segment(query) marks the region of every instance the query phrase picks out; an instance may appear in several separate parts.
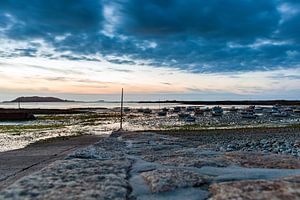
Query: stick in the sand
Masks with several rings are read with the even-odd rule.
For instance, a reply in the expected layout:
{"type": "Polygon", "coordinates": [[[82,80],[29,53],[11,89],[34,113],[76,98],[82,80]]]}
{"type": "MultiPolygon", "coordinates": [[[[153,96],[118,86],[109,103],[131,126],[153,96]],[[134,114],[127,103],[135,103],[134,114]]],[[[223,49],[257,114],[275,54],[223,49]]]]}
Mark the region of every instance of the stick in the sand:
{"type": "Polygon", "coordinates": [[[122,130],[122,126],[123,116],[123,89],[122,87],[121,98],[121,110],[120,111],[121,115],[120,122],[120,130],[122,130]]]}

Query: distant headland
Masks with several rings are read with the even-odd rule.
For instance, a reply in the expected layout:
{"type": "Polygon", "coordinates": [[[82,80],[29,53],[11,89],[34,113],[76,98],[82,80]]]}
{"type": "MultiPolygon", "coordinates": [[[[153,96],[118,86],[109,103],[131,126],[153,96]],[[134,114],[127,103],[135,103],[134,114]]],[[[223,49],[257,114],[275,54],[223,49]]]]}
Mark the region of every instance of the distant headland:
{"type": "Polygon", "coordinates": [[[35,96],[31,96],[29,97],[19,97],[11,101],[6,101],[9,102],[73,102],[75,101],[68,100],[64,100],[59,98],[53,97],[45,97],[35,96]]]}

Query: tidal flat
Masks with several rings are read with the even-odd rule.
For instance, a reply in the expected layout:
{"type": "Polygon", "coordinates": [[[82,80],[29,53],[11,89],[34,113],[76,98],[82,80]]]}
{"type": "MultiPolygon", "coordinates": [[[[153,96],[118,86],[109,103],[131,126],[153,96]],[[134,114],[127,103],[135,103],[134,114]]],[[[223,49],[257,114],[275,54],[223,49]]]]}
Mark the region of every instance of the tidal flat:
{"type": "MultiPolygon", "coordinates": [[[[25,147],[26,145],[49,138],[57,137],[83,135],[98,134],[108,134],[119,128],[120,115],[118,107],[113,109],[87,110],[83,113],[75,114],[42,114],[35,115],[36,120],[17,122],[0,122],[0,151],[6,151],[25,147]]],[[[187,131],[229,129],[248,129],[256,128],[260,129],[277,127],[296,128],[300,127],[300,113],[291,113],[286,117],[275,117],[269,113],[259,113],[255,119],[245,119],[239,111],[235,112],[225,111],[223,115],[216,117],[212,116],[210,112],[205,112],[199,116],[186,108],[181,110],[196,119],[192,122],[187,121],[183,118],[179,117],[179,113],[169,110],[165,116],[159,116],[160,109],[154,109],[149,113],[145,113],[138,109],[133,109],[124,112],[123,129],[129,131],[161,131],[165,130],[170,131],[187,131]]]]}

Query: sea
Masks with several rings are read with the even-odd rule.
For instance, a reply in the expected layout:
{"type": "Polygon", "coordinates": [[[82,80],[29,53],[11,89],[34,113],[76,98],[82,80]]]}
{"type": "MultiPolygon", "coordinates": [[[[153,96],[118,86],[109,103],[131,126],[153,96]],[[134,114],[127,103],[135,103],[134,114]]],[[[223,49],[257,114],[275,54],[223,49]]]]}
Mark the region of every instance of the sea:
{"type": "MultiPolygon", "coordinates": [[[[0,108],[19,108],[19,105],[21,108],[40,109],[59,109],[80,108],[111,108],[120,107],[120,102],[108,102],[105,101],[101,102],[24,102],[20,103],[20,105],[16,102],[14,102],[0,103],[0,108]]],[[[128,102],[124,102],[124,107],[135,108],[145,108],[156,109],[164,107],[170,107],[179,106],[179,104],[169,103],[148,103],[128,102]]]]}

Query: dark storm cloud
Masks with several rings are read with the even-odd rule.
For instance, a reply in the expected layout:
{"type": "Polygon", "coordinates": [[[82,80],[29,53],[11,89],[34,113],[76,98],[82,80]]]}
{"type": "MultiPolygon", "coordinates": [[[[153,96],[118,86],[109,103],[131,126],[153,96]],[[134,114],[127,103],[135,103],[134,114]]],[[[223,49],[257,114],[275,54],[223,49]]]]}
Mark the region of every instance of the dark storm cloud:
{"type": "Polygon", "coordinates": [[[288,16],[285,18],[279,28],[279,36],[291,39],[298,43],[299,45],[300,39],[300,1],[296,0],[288,0],[286,1],[282,1],[284,4],[287,10],[286,11],[288,16]]]}
{"type": "Polygon", "coordinates": [[[136,32],[147,35],[160,35],[179,34],[183,33],[210,38],[224,39],[243,40],[253,39],[261,36],[266,37],[270,35],[277,27],[280,16],[276,9],[276,5],[275,1],[265,0],[267,1],[247,0],[238,1],[234,0],[183,0],[149,0],[145,1],[135,0],[129,0],[124,3],[125,5],[124,11],[128,17],[125,19],[127,28],[129,26],[129,31],[136,32]]]}
{"type": "MultiPolygon", "coordinates": [[[[40,46],[30,41],[34,39],[42,39],[60,53],[67,51],[74,54],[61,55],[64,59],[77,60],[91,59],[89,55],[101,54],[104,58],[112,55],[115,59],[108,59],[108,61],[118,64],[137,64],[141,65],[148,63],[153,66],[165,66],[197,73],[254,71],[259,70],[270,70],[278,68],[289,68],[298,67],[300,60],[300,31],[300,2],[295,0],[238,0],[116,0],[112,1],[104,0],[1,0],[0,4],[0,35],[15,40],[28,41],[31,45],[26,49],[16,49],[11,56],[35,56],[40,46]],[[112,16],[105,16],[104,9],[107,5],[114,8],[112,16]],[[108,22],[113,16],[118,18],[116,24],[108,22]],[[107,35],[107,24],[113,27],[107,35]],[[118,57],[130,56],[127,60],[117,59],[118,57]]],[[[43,55],[51,58],[51,55],[43,55]]]]}
{"type": "Polygon", "coordinates": [[[2,0],[0,3],[0,8],[2,15],[9,19],[12,24],[12,28],[7,33],[8,37],[19,39],[38,37],[50,39],[54,36],[62,35],[68,33],[74,34],[83,33],[87,33],[99,30],[101,26],[103,16],[102,15],[102,6],[100,1],[90,0],[53,0],[49,1],[39,0],[2,0]]]}

